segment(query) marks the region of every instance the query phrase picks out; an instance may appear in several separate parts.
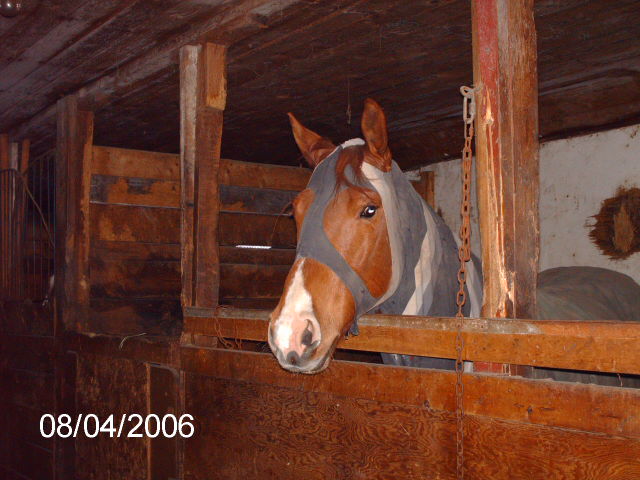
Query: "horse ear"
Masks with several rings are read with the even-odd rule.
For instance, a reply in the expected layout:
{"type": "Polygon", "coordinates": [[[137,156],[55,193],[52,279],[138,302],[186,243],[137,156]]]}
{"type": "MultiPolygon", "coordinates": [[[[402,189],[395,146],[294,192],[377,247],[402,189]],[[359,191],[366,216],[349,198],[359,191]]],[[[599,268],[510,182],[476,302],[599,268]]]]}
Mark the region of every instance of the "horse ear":
{"type": "Polygon", "coordinates": [[[336,148],[331,141],[306,128],[298,121],[292,113],[288,113],[294,137],[297,144],[301,152],[311,167],[314,168],[336,148]]]}
{"type": "Polygon", "coordinates": [[[386,117],[383,110],[377,102],[371,98],[367,98],[364,105],[364,109],[362,117],[361,128],[366,141],[367,147],[373,158],[375,166],[383,171],[391,171],[392,157],[388,145],[386,117]]]}

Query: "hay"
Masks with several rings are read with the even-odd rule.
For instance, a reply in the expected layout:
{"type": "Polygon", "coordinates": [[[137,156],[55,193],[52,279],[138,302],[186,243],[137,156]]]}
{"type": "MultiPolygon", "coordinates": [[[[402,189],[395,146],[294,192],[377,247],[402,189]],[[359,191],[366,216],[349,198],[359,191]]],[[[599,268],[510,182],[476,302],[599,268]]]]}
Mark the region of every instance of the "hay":
{"type": "Polygon", "coordinates": [[[620,188],[614,197],[604,200],[599,213],[593,217],[597,220],[589,235],[592,240],[604,254],[613,259],[620,260],[627,258],[634,253],[640,251],[640,188],[620,188]]]}

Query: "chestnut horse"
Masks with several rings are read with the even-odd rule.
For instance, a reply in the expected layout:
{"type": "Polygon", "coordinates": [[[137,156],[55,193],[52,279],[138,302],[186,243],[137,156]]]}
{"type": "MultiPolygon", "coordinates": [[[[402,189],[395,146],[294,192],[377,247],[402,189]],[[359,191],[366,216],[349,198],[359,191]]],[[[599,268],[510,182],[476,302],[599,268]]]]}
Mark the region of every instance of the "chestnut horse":
{"type": "MultiPolygon", "coordinates": [[[[337,147],[329,140],[304,127],[293,115],[289,115],[296,143],[314,171],[307,188],[292,202],[298,234],[297,256],[286,280],[282,297],[271,315],[268,333],[270,347],[282,367],[293,372],[318,373],[327,367],[339,339],[350,332],[357,335],[357,319],[366,312],[413,315],[454,316],[457,310],[456,302],[458,261],[457,240],[441,218],[422,200],[394,161],[388,146],[385,113],[375,101],[366,99],[361,124],[363,139],[352,139],[337,147]]],[[[538,294],[539,318],[559,318],[640,320],[640,287],[627,276],[607,270],[587,267],[549,270],[540,274],[538,294]]],[[[468,263],[466,315],[479,316],[482,299],[482,280],[478,261],[474,258],[468,263]]],[[[453,360],[397,355],[382,355],[385,363],[438,368],[452,368],[453,360]]]]}

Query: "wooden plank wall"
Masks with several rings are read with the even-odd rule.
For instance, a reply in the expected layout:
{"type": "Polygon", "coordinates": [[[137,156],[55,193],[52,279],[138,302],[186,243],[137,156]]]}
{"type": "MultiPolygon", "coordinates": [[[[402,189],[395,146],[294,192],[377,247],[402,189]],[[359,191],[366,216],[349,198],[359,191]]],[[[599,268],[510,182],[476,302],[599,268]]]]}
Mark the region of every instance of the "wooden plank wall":
{"type": "Polygon", "coordinates": [[[180,282],[180,255],[179,164],[177,155],[94,146],[92,150],[90,206],[90,305],[91,311],[89,331],[102,333],[131,334],[143,333],[167,335],[178,334],[180,327],[181,311],[179,302],[180,282]]]}
{"type": "Polygon", "coordinates": [[[281,294],[286,276],[295,257],[296,237],[295,224],[286,207],[301,190],[305,188],[311,172],[305,168],[287,167],[226,160],[222,162],[219,178],[220,187],[220,211],[219,232],[221,265],[220,304],[248,308],[273,308],[281,294]],[[270,246],[271,249],[241,248],[237,245],[270,246]]]}
{"type": "MultiPolygon", "coordinates": [[[[180,283],[180,198],[179,157],[176,155],[94,146],[91,167],[90,233],[91,331],[105,333],[130,334],[146,332],[150,334],[178,334],[180,283]]],[[[249,163],[222,159],[220,170],[220,304],[251,308],[272,308],[280,296],[286,275],[295,257],[296,234],[294,222],[284,210],[297,193],[305,187],[310,174],[309,169],[249,163]],[[273,245],[272,249],[237,248],[237,245],[273,245]]]]}
{"type": "Polygon", "coordinates": [[[50,304],[45,307],[38,303],[10,302],[0,302],[0,446],[0,477],[10,479],[16,478],[38,480],[49,480],[53,479],[54,459],[54,439],[44,439],[38,432],[40,415],[53,412],[55,404],[54,371],[55,346],[54,331],[54,315],[50,304]]]}
{"type": "MultiPolygon", "coordinates": [[[[254,353],[183,347],[180,354],[185,381],[185,410],[198,419],[198,434],[185,442],[184,477],[196,480],[215,477],[229,479],[297,478],[324,479],[396,479],[455,478],[455,447],[454,372],[362,364],[334,360],[327,371],[315,376],[295,375],[281,369],[271,355],[254,353]]],[[[640,391],[634,390],[475,374],[466,376],[465,459],[467,480],[559,479],[594,480],[632,478],[640,476],[640,429],[629,407],[640,403],[640,391]]]]}

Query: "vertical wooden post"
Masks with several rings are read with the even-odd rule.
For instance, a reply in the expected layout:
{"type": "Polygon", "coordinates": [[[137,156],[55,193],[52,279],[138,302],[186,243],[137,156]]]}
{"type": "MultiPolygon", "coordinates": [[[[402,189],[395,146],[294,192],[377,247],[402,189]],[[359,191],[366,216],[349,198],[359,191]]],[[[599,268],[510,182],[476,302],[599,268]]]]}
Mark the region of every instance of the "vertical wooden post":
{"type": "Polygon", "coordinates": [[[10,144],[8,134],[0,134],[0,170],[2,173],[0,176],[0,208],[0,287],[2,291],[0,298],[10,299],[10,261],[11,257],[9,248],[10,248],[9,212],[10,204],[10,175],[7,171],[10,167],[10,144]]]}
{"type": "Polygon", "coordinates": [[[182,175],[181,196],[182,218],[181,226],[182,298],[183,307],[216,308],[218,303],[219,286],[218,218],[219,210],[218,176],[224,111],[226,104],[226,47],[209,43],[202,46],[184,46],[180,52],[181,112],[181,167],[182,175]]]}
{"type": "Polygon", "coordinates": [[[9,168],[10,162],[10,145],[9,138],[7,134],[0,134],[0,170],[4,170],[9,168]]]}
{"type": "Polygon", "coordinates": [[[64,328],[82,330],[86,322],[89,303],[89,203],[93,130],[93,112],[80,111],[77,96],[68,96],[58,101],[57,108],[56,193],[56,248],[55,277],[58,318],[64,328]]]}
{"type": "MultiPolygon", "coordinates": [[[[479,210],[484,278],[484,303],[481,315],[488,317],[531,318],[535,316],[536,288],[539,254],[539,231],[538,208],[539,182],[537,83],[537,53],[533,0],[474,0],[472,7],[474,84],[477,88],[476,147],[479,210]]],[[[492,371],[519,371],[495,365],[486,369],[492,371]]],[[[476,370],[482,370],[482,366],[476,365],[476,370]]]]}
{"type": "Polygon", "coordinates": [[[30,151],[30,140],[25,138],[22,142],[21,149],[20,168],[19,166],[20,171],[23,175],[26,174],[29,167],[30,151]]]}

